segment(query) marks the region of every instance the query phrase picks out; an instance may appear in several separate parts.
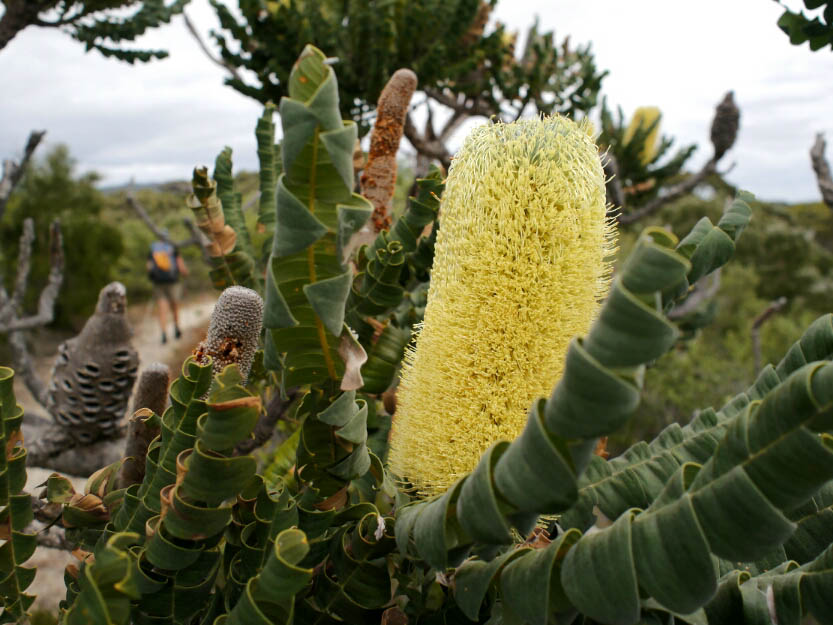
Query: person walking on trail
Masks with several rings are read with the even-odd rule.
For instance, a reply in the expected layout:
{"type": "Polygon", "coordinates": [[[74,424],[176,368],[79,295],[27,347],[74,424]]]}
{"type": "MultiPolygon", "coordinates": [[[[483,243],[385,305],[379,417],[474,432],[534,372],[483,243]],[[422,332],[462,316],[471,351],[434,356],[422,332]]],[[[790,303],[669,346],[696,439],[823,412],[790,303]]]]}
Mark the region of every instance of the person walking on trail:
{"type": "Polygon", "coordinates": [[[178,340],[181,336],[178,315],[178,282],[180,275],[187,276],[188,270],[175,245],[167,241],[155,241],[151,245],[148,257],[147,267],[149,277],[153,285],[154,298],[156,302],[158,319],[162,333],[160,338],[163,344],[167,342],[166,326],[167,322],[167,308],[170,308],[174,324],[174,337],[178,340]]]}

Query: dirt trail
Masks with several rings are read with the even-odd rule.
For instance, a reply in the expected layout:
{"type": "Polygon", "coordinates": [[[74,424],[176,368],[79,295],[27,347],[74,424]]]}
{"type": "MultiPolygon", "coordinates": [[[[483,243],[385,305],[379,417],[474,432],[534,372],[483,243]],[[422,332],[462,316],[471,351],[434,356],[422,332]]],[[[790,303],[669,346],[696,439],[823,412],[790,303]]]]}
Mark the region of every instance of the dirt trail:
{"type": "MultiPolygon", "coordinates": [[[[217,297],[217,293],[206,293],[187,298],[180,305],[180,326],[183,336],[178,340],[174,340],[172,334],[172,324],[168,331],[168,343],[161,345],[161,334],[152,302],[128,307],[128,315],[133,331],[132,344],[139,354],[140,364],[139,373],[152,362],[164,362],[170,366],[174,379],[178,374],[181,364],[190,352],[203,337],[212,310],[217,297]]],[[[66,596],[63,576],[66,565],[77,560],[68,552],[54,549],[38,548],[34,556],[27,562],[27,566],[35,566],[38,570],[35,580],[27,591],[38,596],[32,609],[45,610],[57,614],[58,603],[66,596]]],[[[36,403],[20,379],[15,378],[15,396],[26,411],[45,416],[45,410],[36,403]]],[[[39,492],[38,485],[44,483],[51,471],[37,468],[29,468],[26,491],[35,495],[39,492]]],[[[56,344],[51,353],[35,359],[36,372],[45,382],[48,378],[57,349],[56,344]]],[[[72,478],[77,491],[82,492],[86,479],[72,478]]]]}

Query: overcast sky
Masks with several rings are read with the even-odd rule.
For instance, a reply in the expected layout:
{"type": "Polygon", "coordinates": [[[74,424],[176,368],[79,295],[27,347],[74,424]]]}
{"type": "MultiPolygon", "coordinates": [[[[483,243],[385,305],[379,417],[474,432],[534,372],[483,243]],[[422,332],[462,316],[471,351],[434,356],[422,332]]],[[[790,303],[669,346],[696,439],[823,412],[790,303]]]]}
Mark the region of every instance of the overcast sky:
{"type": "MultiPolygon", "coordinates": [[[[662,131],[675,137],[678,145],[699,144],[691,166],[699,165],[710,156],[709,129],[714,107],[731,88],[742,113],[739,140],[721,163],[724,169],[736,162],[728,180],[769,200],[818,201],[819,194],[807,155],[816,131],[825,131],[833,144],[833,53],[792,46],[775,24],[782,10],[772,0],[580,0],[500,0],[495,17],[523,34],[537,14],[541,29],[555,29],[558,40],[569,34],[573,43],[592,42],[598,67],[611,71],[602,86],[610,104],[622,106],[627,116],[640,105],[657,105],[663,112],[662,131]]],[[[235,168],[256,169],[254,127],[261,106],[223,85],[224,71],[208,62],[179,19],[139,41],[143,47],[166,47],[172,55],[163,61],[133,66],[106,59],[55,30],[28,28],[0,52],[0,157],[19,155],[30,129],[47,129],[48,144],[66,143],[82,169],[103,173],[105,185],[121,184],[133,178],[140,182],[186,179],[195,165],[210,164],[224,144],[233,147],[235,168]]],[[[216,24],[207,0],[193,0],[187,12],[205,34],[216,24]]],[[[833,146],[827,156],[833,161],[833,146]]]]}

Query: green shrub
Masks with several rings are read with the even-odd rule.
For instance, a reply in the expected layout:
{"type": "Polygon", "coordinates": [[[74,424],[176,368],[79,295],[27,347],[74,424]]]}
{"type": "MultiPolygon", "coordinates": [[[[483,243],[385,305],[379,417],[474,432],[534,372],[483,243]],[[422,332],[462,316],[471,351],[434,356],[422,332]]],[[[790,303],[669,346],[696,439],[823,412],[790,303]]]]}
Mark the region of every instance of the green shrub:
{"type": "MultiPolygon", "coordinates": [[[[92,475],[83,496],[58,474],[47,480],[47,498],[61,507],[68,538],[95,556],[68,573],[62,623],[209,623],[215,625],[266,623],[568,623],[632,625],[639,623],[800,623],[805,616],[830,623],[833,592],[833,444],[833,314],[816,318],[780,360],[715,409],[705,408],[684,427],[674,424],[609,461],[595,453],[600,439],[624,428],[637,410],[648,364],[663,366],[683,334],[666,316],[697,281],[724,266],[751,218],[750,195],[741,192],[714,223],[704,216],[681,241],[663,228],[645,228],[617,270],[608,296],[587,335],[570,341],[562,376],[549,397],[532,401],[524,431],[513,441],[495,441],[473,470],[437,496],[421,498],[384,466],[386,416],[378,394],[365,388],[363,372],[391,364],[384,333],[394,328],[405,334],[433,303],[421,300],[435,240],[418,239],[427,224],[436,222],[443,185],[437,176],[418,181],[419,192],[397,223],[354,254],[355,272],[341,252],[371,212],[368,202],[353,193],[352,151],[357,128],[340,120],[334,73],[318,50],[308,46],[294,66],[281,111],[284,132],[271,253],[265,265],[263,351],[255,357],[247,382],[235,362],[251,352],[238,337],[254,335],[255,293],[238,285],[226,291],[211,323],[241,326],[219,331],[185,363],[169,391],[171,403],[162,415],[144,414],[145,424],[161,431],[148,448],[143,482],[117,489],[119,462],[92,475]],[[234,453],[258,423],[265,399],[286,401],[285,439],[262,476],[253,457],[234,453]],[[211,353],[229,365],[213,374],[211,353]]],[[[262,278],[243,232],[215,261],[215,281],[262,278]]],[[[3,431],[13,434],[22,416],[9,392],[12,372],[0,370],[3,431]]],[[[205,170],[196,170],[193,207],[225,211],[205,170]]],[[[543,138],[504,164],[510,175],[549,154],[543,138]]],[[[14,565],[4,570],[4,600],[15,606],[17,581],[29,576],[14,565]]],[[[729,287],[755,289],[749,271],[725,276],[729,287]]],[[[725,359],[744,353],[737,337],[727,331],[725,359]]],[[[30,502],[4,500],[8,514],[30,513],[30,502]]],[[[519,209],[509,225],[535,227],[519,209]]],[[[462,380],[476,372],[479,362],[455,370],[462,380]]],[[[695,386],[698,369],[672,383],[695,386]]],[[[441,234],[435,239],[439,257],[452,242],[441,234]]],[[[790,328],[773,324],[772,346],[790,328]]],[[[225,222],[245,227],[232,207],[225,222]]],[[[436,420],[455,419],[452,406],[436,420]]],[[[26,458],[18,447],[11,462],[26,458]]],[[[482,434],[475,424],[464,435],[482,434]]],[[[22,564],[23,556],[0,561],[22,564]]]]}
{"type": "Polygon", "coordinates": [[[80,176],[75,175],[75,163],[66,146],[58,145],[43,160],[30,167],[9,203],[6,217],[0,227],[0,244],[6,279],[13,280],[17,261],[18,239],[24,217],[33,217],[35,224],[36,241],[33,248],[30,287],[25,304],[29,309],[36,308],[40,285],[45,284],[49,270],[49,226],[53,219],[60,218],[64,238],[65,278],[56,306],[55,323],[58,327],[69,328],[87,318],[94,308],[98,291],[106,284],[115,279],[116,265],[124,250],[122,234],[117,227],[101,219],[105,203],[102,194],[94,187],[98,179],[97,174],[87,173],[80,176]]]}

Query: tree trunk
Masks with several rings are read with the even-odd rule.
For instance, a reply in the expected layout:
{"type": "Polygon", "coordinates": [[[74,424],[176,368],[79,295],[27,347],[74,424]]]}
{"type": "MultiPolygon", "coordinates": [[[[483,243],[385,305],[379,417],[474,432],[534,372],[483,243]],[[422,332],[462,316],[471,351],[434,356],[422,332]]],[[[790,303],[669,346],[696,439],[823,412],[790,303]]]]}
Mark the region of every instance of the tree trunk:
{"type": "Polygon", "coordinates": [[[39,12],[43,9],[42,2],[22,0],[12,0],[4,3],[6,7],[4,14],[0,18],[0,51],[22,30],[28,26],[36,24],[39,12]]]}

